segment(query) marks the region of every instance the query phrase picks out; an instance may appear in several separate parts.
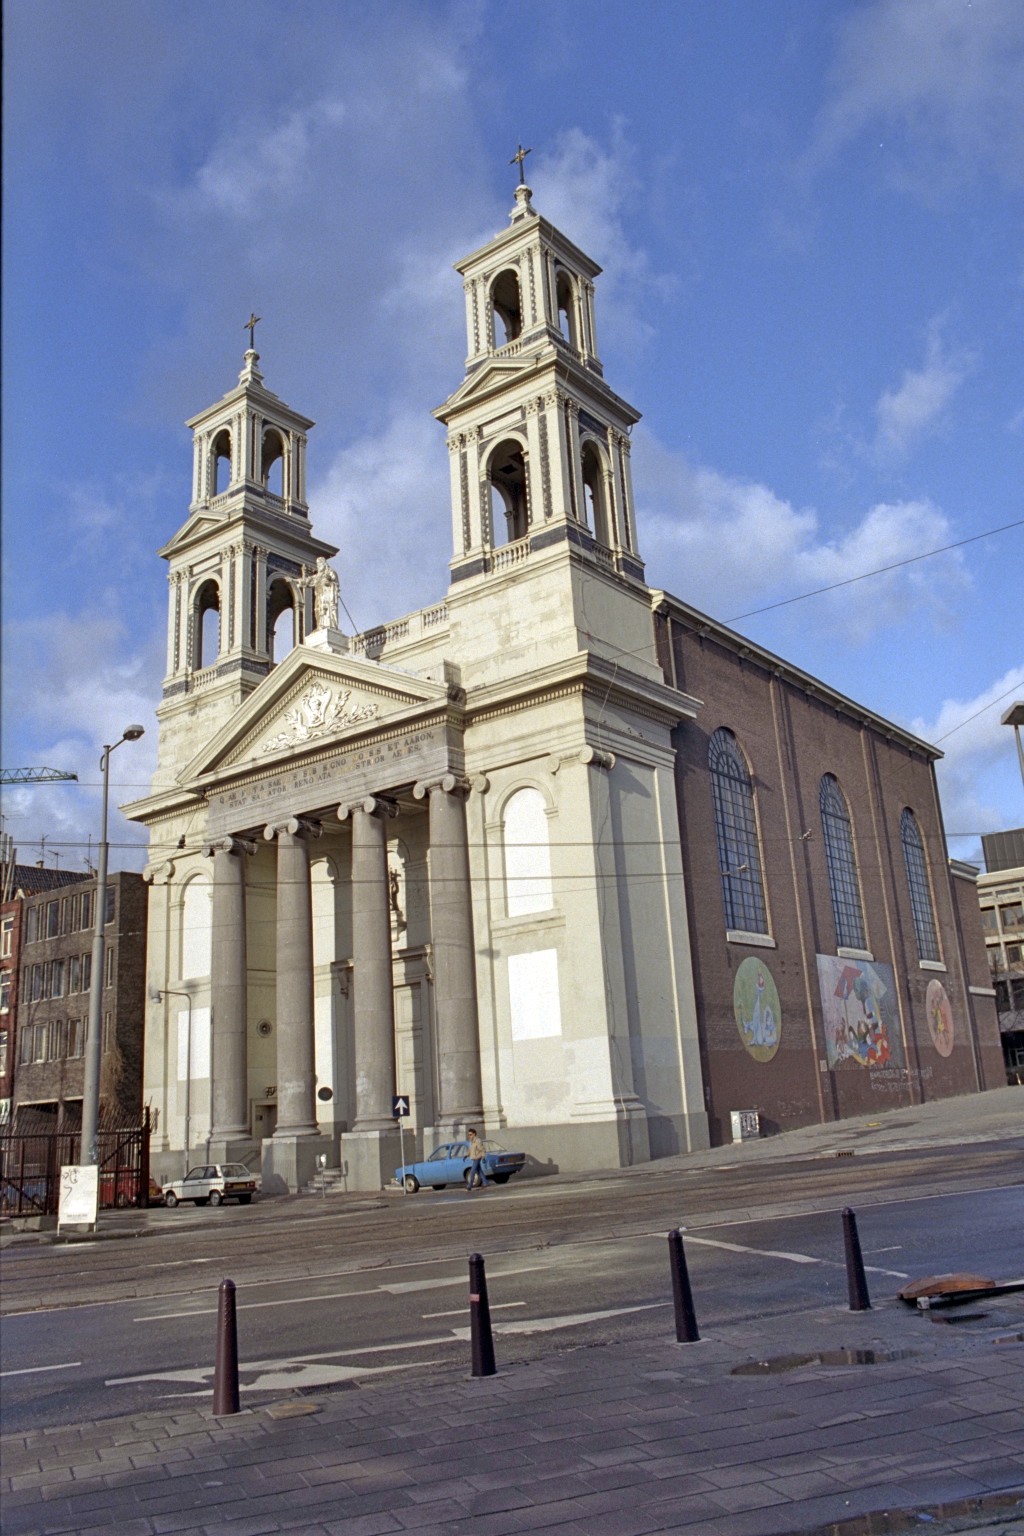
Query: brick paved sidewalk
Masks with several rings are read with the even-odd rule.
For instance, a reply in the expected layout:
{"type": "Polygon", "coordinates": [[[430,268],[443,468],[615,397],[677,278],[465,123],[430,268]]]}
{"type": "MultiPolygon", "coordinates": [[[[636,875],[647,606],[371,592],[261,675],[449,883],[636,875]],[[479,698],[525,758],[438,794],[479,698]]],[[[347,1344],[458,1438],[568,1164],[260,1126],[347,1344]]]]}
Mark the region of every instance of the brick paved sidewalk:
{"type": "Polygon", "coordinates": [[[422,1536],[501,1536],[538,1531],[557,1536],[634,1536],[669,1530],[697,1536],[778,1536],[809,1532],[854,1536],[925,1528],[944,1533],[984,1527],[993,1536],[1024,1530],[1024,1317],[1018,1297],[1006,1302],[1002,1332],[939,1327],[893,1303],[868,1314],[826,1310],[749,1327],[721,1329],[695,1345],[625,1343],[564,1351],[541,1365],[507,1363],[515,1344],[498,1335],[499,1375],[478,1381],[450,1370],[427,1385],[422,1378],[291,1398],[217,1421],[206,1398],[133,1418],[4,1437],[3,1536],[111,1531],[127,1536],[193,1531],[204,1536],[253,1536],[286,1531],[361,1536],[410,1531],[422,1536]],[[833,1351],[841,1346],[895,1356],[879,1364],[813,1365],[775,1375],[733,1375],[731,1370],[766,1353],[833,1351]]]}

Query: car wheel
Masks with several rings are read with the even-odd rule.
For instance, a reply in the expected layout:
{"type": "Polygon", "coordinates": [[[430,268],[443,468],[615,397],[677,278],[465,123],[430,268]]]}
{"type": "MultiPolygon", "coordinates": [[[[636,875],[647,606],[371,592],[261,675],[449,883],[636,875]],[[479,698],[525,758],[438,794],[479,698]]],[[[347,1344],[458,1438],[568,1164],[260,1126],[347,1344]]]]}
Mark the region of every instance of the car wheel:
{"type": "Polygon", "coordinates": [[[247,1193],[248,1194],[242,1194],[238,1196],[239,1205],[247,1205],[251,1203],[252,1195],[247,1193]]]}
{"type": "Polygon", "coordinates": [[[130,1203],[130,1198],[126,1191],[119,1191],[116,1197],[115,1202],[116,1207],[123,1209],[128,1207],[130,1203]]]}
{"type": "Polygon", "coordinates": [[[467,1189],[472,1188],[471,1181],[473,1174],[472,1168],[468,1168],[463,1175],[463,1181],[467,1189]]]}
{"type": "Polygon", "coordinates": [[[218,1207],[223,1203],[223,1196],[220,1192],[215,1190],[209,1195],[209,1203],[211,1206],[218,1207]]]}
{"type": "Polygon", "coordinates": [[[167,1208],[175,1208],[179,1203],[177,1195],[172,1191],[166,1191],[164,1198],[164,1203],[167,1208]]]}
{"type": "Polygon", "coordinates": [[[404,1181],[404,1187],[407,1193],[414,1193],[418,1192],[420,1185],[418,1180],[415,1176],[410,1174],[405,1176],[404,1181]]]}
{"type": "Polygon", "coordinates": [[[499,1185],[506,1185],[510,1177],[508,1173],[495,1173],[491,1175],[493,1182],[499,1185]]]}

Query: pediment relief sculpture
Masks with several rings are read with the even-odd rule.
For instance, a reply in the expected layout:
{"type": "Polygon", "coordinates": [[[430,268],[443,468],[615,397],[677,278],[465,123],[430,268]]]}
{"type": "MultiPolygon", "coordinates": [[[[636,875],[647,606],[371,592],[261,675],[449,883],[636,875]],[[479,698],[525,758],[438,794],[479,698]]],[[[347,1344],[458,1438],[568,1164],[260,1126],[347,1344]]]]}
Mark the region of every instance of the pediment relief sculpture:
{"type": "Polygon", "coordinates": [[[320,681],[314,681],[293,707],[284,711],[278,723],[285,727],[263,742],[260,749],[263,754],[304,744],[330,732],[375,720],[379,717],[380,707],[377,701],[354,698],[350,687],[334,688],[320,681]]]}

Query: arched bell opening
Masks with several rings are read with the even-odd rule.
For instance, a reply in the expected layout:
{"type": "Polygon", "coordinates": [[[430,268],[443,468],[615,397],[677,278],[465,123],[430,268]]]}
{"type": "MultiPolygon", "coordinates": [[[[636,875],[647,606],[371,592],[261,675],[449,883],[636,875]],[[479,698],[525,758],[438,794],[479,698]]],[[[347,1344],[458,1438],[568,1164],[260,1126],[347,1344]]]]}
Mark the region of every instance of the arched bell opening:
{"type": "Polygon", "coordinates": [[[264,488],[272,494],[284,500],[284,490],[285,443],[281,434],[277,429],[269,428],[263,434],[261,450],[261,477],[264,488]]]}
{"type": "Polygon", "coordinates": [[[608,489],[605,462],[600,450],[593,442],[585,442],[582,451],[582,478],[584,490],[585,519],[598,542],[607,547],[612,547],[612,526],[608,496],[608,489]]]}
{"type": "Polygon", "coordinates": [[[496,546],[527,537],[529,524],[529,504],[527,484],[526,462],[521,444],[513,438],[499,444],[490,457],[488,476],[491,499],[492,544],[496,546]]]}
{"type": "Polygon", "coordinates": [[[523,328],[521,294],[518,276],[514,270],[506,269],[496,277],[492,290],[492,300],[495,346],[506,345],[519,337],[523,328]]]}
{"type": "Polygon", "coordinates": [[[227,428],[223,428],[216,435],[211,445],[211,456],[210,473],[211,495],[216,496],[227,490],[231,482],[232,474],[232,451],[231,434],[227,428]]]}
{"type": "Polygon", "coordinates": [[[569,273],[560,268],[556,278],[556,305],[558,325],[564,340],[577,351],[581,351],[580,340],[578,298],[575,283],[569,273]]]}
{"type": "Polygon", "coordinates": [[[194,604],[194,644],[193,669],[198,670],[211,666],[217,659],[221,646],[220,617],[220,590],[217,581],[210,579],[203,583],[195,595],[194,604]]]}
{"type": "Polygon", "coordinates": [[[297,642],[297,623],[294,593],[289,582],[283,577],[271,581],[267,596],[267,630],[271,663],[275,664],[283,660],[297,642]]]}

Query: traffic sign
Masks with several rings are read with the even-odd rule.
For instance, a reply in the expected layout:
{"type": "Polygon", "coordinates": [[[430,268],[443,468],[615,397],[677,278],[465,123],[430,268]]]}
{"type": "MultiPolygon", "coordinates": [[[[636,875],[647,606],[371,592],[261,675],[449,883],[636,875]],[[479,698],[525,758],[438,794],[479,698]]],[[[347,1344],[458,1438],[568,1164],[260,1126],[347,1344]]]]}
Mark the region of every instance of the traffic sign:
{"type": "Polygon", "coordinates": [[[408,1096],[396,1095],[392,1099],[392,1114],[394,1118],[401,1118],[409,1116],[411,1109],[411,1101],[408,1096]]]}

